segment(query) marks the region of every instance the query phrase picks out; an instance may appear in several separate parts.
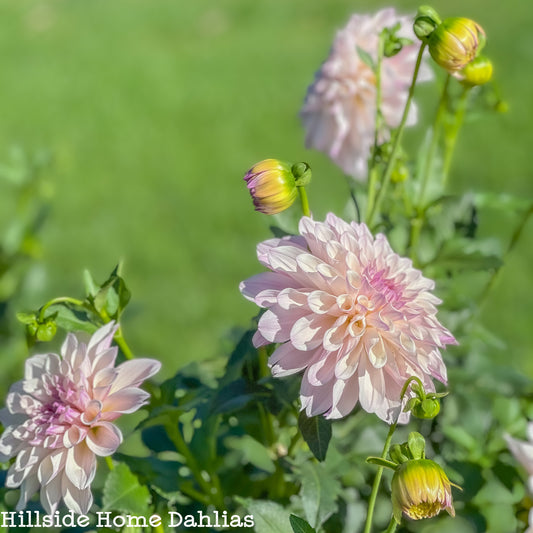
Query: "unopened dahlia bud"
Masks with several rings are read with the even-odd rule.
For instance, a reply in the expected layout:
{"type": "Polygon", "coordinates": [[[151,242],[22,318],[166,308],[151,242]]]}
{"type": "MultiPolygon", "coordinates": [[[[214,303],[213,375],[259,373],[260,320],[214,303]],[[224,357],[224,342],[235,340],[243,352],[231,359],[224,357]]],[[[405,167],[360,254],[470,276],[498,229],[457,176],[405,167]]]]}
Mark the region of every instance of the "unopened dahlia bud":
{"type": "Polygon", "coordinates": [[[467,18],[453,17],[444,20],[430,35],[428,41],[429,51],[431,56],[438,65],[451,72],[462,69],[475,58],[485,43],[485,34],[482,28],[475,22],[467,18]]]}
{"type": "Polygon", "coordinates": [[[493,69],[492,62],[486,57],[480,55],[469,63],[460,71],[453,75],[464,85],[470,87],[482,85],[490,81],[492,77],[493,69]]]}
{"type": "Polygon", "coordinates": [[[443,469],[436,462],[426,459],[418,459],[405,462],[399,465],[393,476],[392,483],[392,494],[393,514],[396,522],[400,523],[403,514],[412,519],[416,520],[433,517],[445,509],[451,516],[455,516],[452,499],[451,484],[443,469]]]}
{"type": "Polygon", "coordinates": [[[283,211],[292,205],[298,195],[295,178],[291,170],[291,164],[274,159],[267,159],[256,164],[250,168],[244,177],[256,210],[269,215],[273,215],[283,211]]]}
{"type": "Polygon", "coordinates": [[[433,31],[441,24],[441,20],[437,12],[431,6],[419,6],[414,22],[413,29],[417,37],[424,42],[426,42],[433,31]]]}

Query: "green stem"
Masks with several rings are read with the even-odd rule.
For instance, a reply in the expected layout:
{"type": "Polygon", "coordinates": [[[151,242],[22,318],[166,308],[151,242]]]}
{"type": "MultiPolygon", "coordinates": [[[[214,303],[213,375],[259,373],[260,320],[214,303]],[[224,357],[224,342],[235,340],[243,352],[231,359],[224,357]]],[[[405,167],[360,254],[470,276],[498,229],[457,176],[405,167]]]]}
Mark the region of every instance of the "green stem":
{"type": "Polygon", "coordinates": [[[385,533],[394,533],[396,530],[398,524],[397,523],[394,517],[392,517],[388,527],[385,533]]]}
{"type": "Polygon", "coordinates": [[[132,351],[126,342],[123,336],[122,328],[120,324],[115,334],[114,339],[117,344],[120,348],[127,360],[128,359],[133,359],[134,355],[132,351]]]}
{"type": "Polygon", "coordinates": [[[370,211],[366,222],[368,226],[372,227],[374,218],[379,209],[389,183],[398,151],[405,126],[412,101],[424,50],[426,45],[422,42],[418,54],[411,84],[409,90],[407,99],[400,124],[394,136],[391,153],[384,172],[380,189],[378,191],[376,200],[370,211]]]}
{"type": "Polygon", "coordinates": [[[109,470],[112,471],[113,471],[115,467],[114,468],[113,460],[112,462],[111,456],[106,456],[105,459],[107,465],[109,470]]]}
{"type": "Polygon", "coordinates": [[[369,166],[368,170],[369,180],[368,194],[365,219],[367,219],[372,211],[374,206],[376,191],[377,179],[378,175],[376,166],[379,142],[379,134],[383,126],[383,115],[381,111],[381,101],[382,97],[381,84],[381,69],[384,45],[384,34],[380,33],[378,44],[378,51],[375,77],[376,75],[376,111],[375,120],[374,141],[372,155],[369,161],[369,166]]]}
{"type": "Polygon", "coordinates": [[[51,300],[42,306],[39,313],[39,320],[40,322],[44,321],[45,317],[45,313],[47,309],[54,305],[64,303],[69,303],[78,307],[86,307],[84,302],[78,299],[73,298],[68,296],[66,297],[58,297],[51,300]]]}
{"type": "Polygon", "coordinates": [[[513,233],[511,239],[503,257],[502,266],[500,266],[494,270],[480,298],[478,308],[482,307],[487,299],[488,296],[495,284],[501,272],[505,260],[513,250],[522,236],[523,231],[533,212],[533,202],[527,210],[513,233]]]}
{"type": "Polygon", "coordinates": [[[311,214],[307,194],[304,186],[298,186],[297,188],[300,196],[302,212],[304,216],[311,216],[311,214]]]}
{"type": "MultiPolygon", "coordinates": [[[[371,494],[369,500],[367,515],[365,524],[364,533],[371,533],[373,515],[384,467],[379,466],[375,476],[371,494]]],[[[389,450],[392,438],[397,425],[397,421],[391,425],[382,451],[381,458],[385,459],[389,450]]]]}
{"type": "MultiPolygon", "coordinates": [[[[370,533],[372,525],[372,522],[375,505],[384,468],[382,465],[377,470],[369,500],[369,504],[367,514],[364,531],[363,533],[370,533]]],[[[388,453],[394,432],[397,426],[400,413],[397,419],[390,427],[384,445],[382,453],[380,458],[385,460],[388,453]]],[[[412,381],[416,381],[422,387],[422,381],[416,376],[411,376],[403,385],[400,395],[400,410],[401,408],[401,404],[409,386],[412,381]]]]}
{"type": "Polygon", "coordinates": [[[162,523],[161,523],[152,528],[154,533],[164,533],[164,526],[163,528],[162,523]]]}
{"type": "Polygon", "coordinates": [[[448,89],[451,76],[452,75],[448,74],[445,81],[434,122],[430,146],[429,146],[423,172],[421,186],[417,203],[417,206],[423,206],[427,186],[432,167],[435,154],[439,139],[441,123],[447,107],[448,89]]]}
{"type": "MultiPolygon", "coordinates": [[[[189,448],[185,442],[178,427],[172,424],[167,424],[166,428],[169,436],[176,447],[177,451],[184,457],[188,467],[191,471],[198,484],[202,489],[213,505],[219,510],[223,509],[223,504],[222,493],[216,488],[220,486],[218,478],[212,485],[205,480],[202,474],[202,472],[195,458],[192,454],[189,448]]],[[[216,475],[215,473],[211,478],[212,481],[216,475]]]]}
{"type": "Polygon", "coordinates": [[[469,94],[470,88],[465,86],[458,102],[455,114],[455,122],[453,127],[450,132],[445,135],[445,149],[443,167],[443,186],[446,185],[457,140],[459,132],[463,122],[466,109],[467,98],[469,94]]]}

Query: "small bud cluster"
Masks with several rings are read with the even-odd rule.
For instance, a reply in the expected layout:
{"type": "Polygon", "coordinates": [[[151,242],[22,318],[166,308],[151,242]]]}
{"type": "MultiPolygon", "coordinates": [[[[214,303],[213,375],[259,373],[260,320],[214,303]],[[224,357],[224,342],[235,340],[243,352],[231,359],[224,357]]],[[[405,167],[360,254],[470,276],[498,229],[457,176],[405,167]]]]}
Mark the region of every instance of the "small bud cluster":
{"type": "Polygon", "coordinates": [[[484,84],[491,80],[493,67],[491,61],[480,54],[485,44],[485,33],[482,27],[473,20],[462,17],[450,17],[442,21],[436,11],[428,6],[420,6],[414,24],[414,31],[418,38],[428,46],[429,52],[434,61],[468,87],[484,84]]]}
{"type": "Polygon", "coordinates": [[[408,400],[404,408],[404,412],[411,412],[416,418],[423,419],[431,419],[437,416],[440,411],[440,398],[447,396],[448,393],[442,393],[426,392],[421,382],[415,378],[411,378],[411,391],[416,395],[408,400]]]}

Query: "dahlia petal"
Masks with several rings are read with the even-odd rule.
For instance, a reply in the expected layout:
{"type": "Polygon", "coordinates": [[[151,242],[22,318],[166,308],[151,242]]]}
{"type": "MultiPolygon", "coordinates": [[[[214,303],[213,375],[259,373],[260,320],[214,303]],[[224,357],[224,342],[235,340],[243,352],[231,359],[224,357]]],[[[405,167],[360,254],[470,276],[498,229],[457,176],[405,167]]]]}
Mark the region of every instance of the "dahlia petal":
{"type": "Polygon", "coordinates": [[[41,485],[45,485],[55,478],[65,465],[67,454],[62,448],[44,457],[37,471],[37,479],[41,485]]]}
{"type": "Polygon", "coordinates": [[[115,363],[116,358],[118,354],[118,349],[115,345],[114,347],[103,349],[103,350],[92,355],[92,360],[91,375],[93,375],[100,370],[106,368],[113,367],[115,363]]]}
{"type": "Polygon", "coordinates": [[[240,283],[239,289],[243,296],[249,300],[254,302],[261,307],[266,307],[276,302],[276,297],[279,291],[287,287],[287,278],[285,275],[273,272],[263,272],[245,280],[240,283]]]}
{"type": "Polygon", "coordinates": [[[42,505],[48,514],[54,514],[63,496],[62,489],[62,481],[63,475],[54,477],[49,483],[41,486],[40,499],[42,505]]]}
{"type": "Polygon", "coordinates": [[[102,407],[103,403],[99,400],[94,399],[90,401],[85,408],[85,411],[81,414],[80,421],[85,425],[90,425],[101,417],[102,407]]]}
{"type": "Polygon", "coordinates": [[[373,367],[377,369],[382,368],[386,364],[387,360],[387,353],[382,337],[377,337],[371,342],[370,347],[368,351],[368,357],[373,367]]]}
{"type": "Polygon", "coordinates": [[[31,476],[23,481],[20,487],[20,496],[16,506],[16,510],[20,511],[24,509],[31,498],[37,491],[39,487],[39,483],[36,476],[31,476]]]}
{"type": "Polygon", "coordinates": [[[85,438],[87,434],[87,429],[74,425],[73,425],[63,434],[63,446],[68,449],[75,446],[81,442],[85,438]]]}
{"type": "Polygon", "coordinates": [[[291,375],[304,369],[309,363],[313,356],[313,352],[297,350],[290,342],[288,342],[277,347],[270,357],[268,363],[271,368],[272,375],[276,377],[291,375]]]}
{"type": "Polygon", "coordinates": [[[13,436],[13,427],[8,427],[1,436],[0,441],[0,462],[6,462],[18,452],[23,444],[23,442],[13,436]]]}
{"type": "Polygon", "coordinates": [[[312,386],[321,386],[331,381],[335,374],[336,364],[335,366],[336,357],[335,353],[322,352],[317,360],[316,356],[313,363],[308,366],[307,379],[312,386]]]}
{"type": "Polygon", "coordinates": [[[150,394],[136,387],[127,387],[108,396],[102,409],[103,413],[107,413],[111,412],[116,413],[131,413],[136,411],[141,407],[146,404],[150,396],[150,394]]]}
{"type": "Polygon", "coordinates": [[[76,446],[69,449],[66,455],[65,472],[66,476],[73,485],[78,489],[85,489],[90,486],[96,472],[96,458],[94,453],[89,448],[84,441],[76,446]]]}
{"type": "Polygon", "coordinates": [[[67,476],[63,476],[61,490],[64,502],[68,508],[78,514],[85,515],[89,512],[93,502],[92,494],[89,487],[82,489],[75,487],[73,483],[71,483],[67,476]]]}
{"type": "Polygon", "coordinates": [[[324,413],[330,409],[332,404],[332,388],[330,383],[320,386],[314,386],[310,385],[304,373],[300,394],[302,409],[305,409],[307,417],[312,417],[324,413]]]}
{"type": "Polygon", "coordinates": [[[263,337],[270,342],[284,342],[289,339],[291,330],[295,321],[299,319],[302,315],[307,313],[307,310],[296,309],[286,310],[277,305],[265,311],[258,323],[258,329],[263,337]]]}
{"type": "Polygon", "coordinates": [[[325,350],[330,352],[335,351],[341,348],[344,342],[347,332],[347,321],[348,317],[345,315],[338,317],[330,329],[326,330],[323,336],[323,345],[325,350]]]}
{"type": "Polygon", "coordinates": [[[354,375],[358,368],[362,352],[364,348],[363,343],[357,343],[355,347],[338,360],[335,366],[335,378],[343,380],[348,380],[354,375]]]}
{"type": "Polygon", "coordinates": [[[100,422],[92,427],[88,433],[85,441],[90,450],[100,456],[108,456],[114,453],[122,441],[122,433],[114,424],[107,422],[100,422]]]}
{"type": "Polygon", "coordinates": [[[111,394],[123,388],[139,386],[142,382],[156,374],[161,369],[161,364],[159,361],[151,359],[138,358],[136,359],[127,361],[116,367],[117,377],[113,382],[110,391],[111,394]]]}
{"type": "Polygon", "coordinates": [[[519,440],[513,438],[506,434],[504,437],[510,450],[515,457],[522,465],[530,476],[533,476],[533,443],[519,440]]]}
{"type": "Polygon", "coordinates": [[[94,357],[98,354],[108,349],[119,326],[113,320],[96,331],[91,337],[87,346],[87,357],[92,361],[94,361],[94,357]]]}
{"type": "Polygon", "coordinates": [[[308,292],[304,292],[288,287],[279,292],[277,299],[277,303],[283,310],[288,311],[294,309],[301,309],[307,305],[308,296],[308,292]]]}
{"type": "Polygon", "coordinates": [[[324,314],[329,312],[336,305],[337,299],[336,297],[324,291],[319,290],[315,290],[308,294],[307,301],[308,306],[311,311],[317,314],[324,314]]]}
{"type": "Polygon", "coordinates": [[[359,398],[359,392],[357,376],[354,376],[347,380],[338,380],[335,384],[338,390],[335,390],[333,395],[334,399],[332,407],[326,417],[330,419],[336,419],[345,417],[354,409],[358,402],[359,398]]]}
{"type": "Polygon", "coordinates": [[[314,315],[312,314],[299,318],[292,327],[290,333],[290,341],[296,349],[306,351],[313,350],[322,344],[323,340],[324,331],[326,331],[332,320],[322,315],[314,315]]]}
{"type": "Polygon", "coordinates": [[[253,336],[252,339],[252,343],[255,348],[258,348],[267,345],[271,343],[272,342],[264,338],[259,330],[257,330],[253,336]]]}
{"type": "Polygon", "coordinates": [[[68,333],[66,338],[61,348],[61,356],[66,360],[70,359],[71,354],[75,353],[78,345],[78,341],[76,336],[72,333],[68,333]]]}

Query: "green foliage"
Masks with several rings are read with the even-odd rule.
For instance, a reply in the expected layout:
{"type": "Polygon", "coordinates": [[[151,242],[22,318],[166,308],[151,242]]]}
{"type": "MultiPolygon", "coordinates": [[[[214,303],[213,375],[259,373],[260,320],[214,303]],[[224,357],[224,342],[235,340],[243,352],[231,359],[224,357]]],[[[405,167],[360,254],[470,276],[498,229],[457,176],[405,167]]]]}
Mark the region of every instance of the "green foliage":
{"type": "Polygon", "coordinates": [[[123,513],[135,515],[144,515],[148,514],[149,506],[151,499],[150,494],[146,486],[140,485],[138,480],[124,463],[119,463],[111,470],[107,476],[103,492],[103,509],[106,511],[117,511],[123,513]]]}
{"type": "Polygon", "coordinates": [[[311,527],[306,521],[299,517],[295,515],[291,514],[290,519],[291,526],[293,530],[293,533],[316,533],[316,530],[311,527]]]}
{"type": "Polygon", "coordinates": [[[331,423],[330,421],[321,416],[317,416],[308,418],[302,410],[298,419],[298,425],[304,439],[315,457],[320,461],[325,460],[328,447],[332,434],[331,423]]]}

